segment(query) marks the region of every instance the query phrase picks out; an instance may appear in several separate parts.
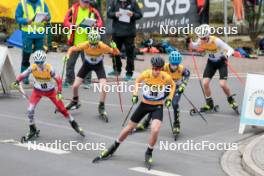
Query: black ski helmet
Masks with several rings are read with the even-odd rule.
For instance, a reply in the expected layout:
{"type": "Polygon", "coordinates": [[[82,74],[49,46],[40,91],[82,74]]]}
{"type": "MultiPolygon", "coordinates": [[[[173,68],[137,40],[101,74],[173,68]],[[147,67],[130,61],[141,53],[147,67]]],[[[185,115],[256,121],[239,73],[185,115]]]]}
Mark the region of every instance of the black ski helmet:
{"type": "Polygon", "coordinates": [[[151,58],[151,61],[152,67],[162,68],[163,67],[165,63],[163,58],[159,56],[155,56],[151,58]]]}

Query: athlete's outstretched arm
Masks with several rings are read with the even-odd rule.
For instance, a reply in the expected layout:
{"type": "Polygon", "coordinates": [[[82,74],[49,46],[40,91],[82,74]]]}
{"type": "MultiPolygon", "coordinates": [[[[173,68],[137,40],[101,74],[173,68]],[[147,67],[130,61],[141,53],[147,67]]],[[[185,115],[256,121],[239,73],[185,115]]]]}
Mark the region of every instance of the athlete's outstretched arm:
{"type": "Polygon", "coordinates": [[[66,56],[69,58],[70,58],[71,54],[74,52],[81,51],[90,46],[89,42],[84,42],[82,43],[78,44],[80,45],[70,47],[67,52],[66,56]]]}
{"type": "Polygon", "coordinates": [[[62,79],[58,74],[57,77],[55,71],[52,67],[51,69],[51,72],[50,73],[52,77],[56,82],[57,86],[57,92],[60,93],[62,92],[62,79]]]}
{"type": "Polygon", "coordinates": [[[218,48],[219,48],[225,52],[225,56],[228,58],[231,57],[234,52],[234,49],[231,47],[229,45],[219,38],[217,38],[215,42],[218,48]]]}
{"type": "Polygon", "coordinates": [[[24,78],[30,75],[32,71],[31,67],[29,67],[29,68],[19,75],[18,76],[16,79],[18,82],[22,81],[24,78]]]}

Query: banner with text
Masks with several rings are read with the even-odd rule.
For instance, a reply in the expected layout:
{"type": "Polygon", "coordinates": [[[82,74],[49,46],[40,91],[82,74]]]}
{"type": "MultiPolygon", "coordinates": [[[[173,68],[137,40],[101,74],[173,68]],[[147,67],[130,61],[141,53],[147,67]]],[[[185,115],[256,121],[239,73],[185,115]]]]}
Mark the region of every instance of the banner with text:
{"type": "MultiPolygon", "coordinates": [[[[197,9],[196,0],[142,0],[137,2],[141,4],[140,5],[143,15],[142,19],[137,21],[137,28],[139,32],[159,32],[161,26],[176,27],[183,27],[193,24],[194,27],[199,25],[199,17],[197,13],[197,9]]],[[[111,33],[111,27],[112,21],[109,19],[107,19],[107,33],[111,33]]],[[[109,7],[111,1],[107,1],[107,7],[109,7]]]]}

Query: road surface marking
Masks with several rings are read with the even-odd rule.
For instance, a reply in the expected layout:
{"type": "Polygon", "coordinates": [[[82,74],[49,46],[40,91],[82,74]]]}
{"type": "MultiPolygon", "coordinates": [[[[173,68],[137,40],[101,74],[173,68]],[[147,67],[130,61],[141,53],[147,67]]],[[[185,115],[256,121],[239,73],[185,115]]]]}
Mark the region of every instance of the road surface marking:
{"type": "Polygon", "coordinates": [[[151,170],[146,169],[148,168],[140,167],[136,167],[132,168],[129,168],[129,170],[133,170],[134,171],[143,173],[148,174],[159,176],[180,176],[182,175],[174,174],[170,173],[156,170],[151,169],[151,170]]]}
{"type": "Polygon", "coordinates": [[[36,143],[32,141],[33,142],[26,143],[22,143],[16,140],[12,139],[8,139],[6,140],[0,140],[0,143],[6,143],[13,144],[13,145],[25,148],[29,149],[27,150],[30,151],[36,151],[36,150],[50,153],[59,155],[63,154],[67,154],[71,152],[67,151],[61,150],[60,149],[52,148],[42,145],[36,143]]]}

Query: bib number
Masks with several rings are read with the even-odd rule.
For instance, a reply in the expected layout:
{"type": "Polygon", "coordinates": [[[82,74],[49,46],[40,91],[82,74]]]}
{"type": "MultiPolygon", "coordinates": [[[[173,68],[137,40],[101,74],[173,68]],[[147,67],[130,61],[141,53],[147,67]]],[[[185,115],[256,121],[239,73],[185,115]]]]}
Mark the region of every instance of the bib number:
{"type": "Polygon", "coordinates": [[[41,88],[43,89],[47,89],[48,87],[47,83],[43,83],[42,85],[41,83],[41,88]]]}
{"type": "Polygon", "coordinates": [[[150,94],[148,94],[152,97],[157,97],[158,96],[158,92],[156,92],[150,91],[150,94]]]}

